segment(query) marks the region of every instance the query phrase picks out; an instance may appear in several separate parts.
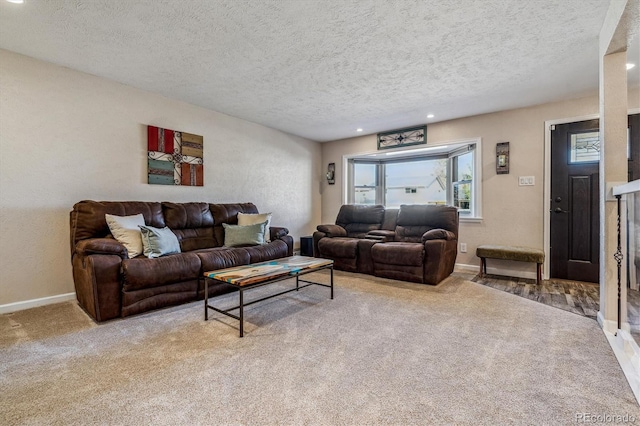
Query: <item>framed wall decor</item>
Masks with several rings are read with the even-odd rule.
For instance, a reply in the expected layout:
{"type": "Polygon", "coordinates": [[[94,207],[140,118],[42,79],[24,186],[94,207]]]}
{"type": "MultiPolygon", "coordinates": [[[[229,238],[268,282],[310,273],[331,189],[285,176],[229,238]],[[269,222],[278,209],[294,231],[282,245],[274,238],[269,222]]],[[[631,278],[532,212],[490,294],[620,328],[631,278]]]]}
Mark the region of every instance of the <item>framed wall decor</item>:
{"type": "Polygon", "coordinates": [[[501,143],[497,143],[496,148],[496,174],[509,174],[509,142],[503,142],[501,143]]]}
{"type": "Polygon", "coordinates": [[[402,129],[382,133],[378,133],[378,150],[402,147],[421,144],[426,144],[426,137],[427,125],[422,126],[402,129]]]}
{"type": "Polygon", "coordinates": [[[148,184],[198,186],[203,186],[203,136],[151,126],[148,126],[148,184]]]}
{"type": "Polygon", "coordinates": [[[327,180],[329,185],[334,185],[335,183],[335,163],[329,163],[326,175],[327,180]]]}

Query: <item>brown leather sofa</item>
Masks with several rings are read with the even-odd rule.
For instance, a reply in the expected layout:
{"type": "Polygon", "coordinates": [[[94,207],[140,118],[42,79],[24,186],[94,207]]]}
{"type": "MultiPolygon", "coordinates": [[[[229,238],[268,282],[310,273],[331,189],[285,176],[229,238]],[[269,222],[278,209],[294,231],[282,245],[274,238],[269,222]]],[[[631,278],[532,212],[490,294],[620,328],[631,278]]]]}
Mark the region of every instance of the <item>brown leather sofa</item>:
{"type": "Polygon", "coordinates": [[[435,285],[450,275],[453,271],[457,254],[457,245],[459,221],[457,208],[449,206],[423,205],[403,205],[398,209],[386,209],[381,205],[343,205],[338,214],[335,225],[319,225],[314,235],[314,256],[333,259],[335,268],[347,271],[369,274],[381,277],[435,285]]]}
{"type": "MultiPolygon", "coordinates": [[[[112,202],[82,201],[75,204],[70,214],[70,238],[73,275],[78,303],[97,322],[136,314],[163,307],[189,302],[203,297],[203,272],[290,256],[293,252],[293,239],[286,228],[270,226],[271,242],[258,246],[236,247],[223,247],[224,239],[223,223],[237,224],[237,213],[259,213],[253,203],[225,204],[153,202],[112,202]],[[129,258],[126,248],[111,236],[105,218],[105,214],[124,216],[140,214],[144,215],[145,224],[160,228],[167,226],[176,234],[182,252],[156,258],[141,257],[129,258]]],[[[209,287],[210,295],[222,294],[233,289],[221,283],[209,287]]]]}

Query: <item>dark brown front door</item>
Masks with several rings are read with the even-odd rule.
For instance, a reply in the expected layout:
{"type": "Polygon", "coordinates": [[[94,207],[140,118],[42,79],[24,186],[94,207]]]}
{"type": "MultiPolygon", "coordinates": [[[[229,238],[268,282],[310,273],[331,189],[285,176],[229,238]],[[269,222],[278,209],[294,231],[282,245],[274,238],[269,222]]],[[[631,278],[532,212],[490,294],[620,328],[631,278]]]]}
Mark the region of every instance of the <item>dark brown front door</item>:
{"type": "Polygon", "coordinates": [[[599,124],[597,119],[587,121],[558,125],[551,131],[551,164],[550,261],[550,277],[580,281],[599,282],[599,124]]]}
{"type": "Polygon", "coordinates": [[[640,179],[640,114],[628,115],[629,142],[628,179],[629,182],[635,180],[640,179]]]}

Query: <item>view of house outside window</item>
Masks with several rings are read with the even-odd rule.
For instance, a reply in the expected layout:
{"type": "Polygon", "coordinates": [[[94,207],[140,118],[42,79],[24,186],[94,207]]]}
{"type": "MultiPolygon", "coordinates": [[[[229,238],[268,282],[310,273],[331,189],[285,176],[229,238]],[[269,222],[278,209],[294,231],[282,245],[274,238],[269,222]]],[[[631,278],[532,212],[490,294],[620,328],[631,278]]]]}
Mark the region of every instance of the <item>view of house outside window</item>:
{"type": "Polygon", "coordinates": [[[447,159],[434,159],[408,162],[385,164],[385,190],[387,207],[398,207],[402,204],[446,204],[447,159]]]}

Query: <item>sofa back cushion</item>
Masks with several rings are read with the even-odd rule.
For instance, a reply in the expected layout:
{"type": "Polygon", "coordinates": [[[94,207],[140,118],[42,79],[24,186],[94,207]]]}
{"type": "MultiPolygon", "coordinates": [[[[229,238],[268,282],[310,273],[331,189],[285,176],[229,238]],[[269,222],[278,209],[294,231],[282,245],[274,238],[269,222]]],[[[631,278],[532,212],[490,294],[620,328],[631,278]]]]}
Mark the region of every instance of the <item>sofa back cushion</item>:
{"type": "Polygon", "coordinates": [[[142,214],[146,225],[161,228],[166,227],[162,211],[161,203],[157,202],[128,202],[98,201],[84,200],[75,204],[70,214],[70,242],[72,255],[78,241],[91,238],[103,238],[111,234],[105,219],[105,214],[109,214],[119,216],[130,216],[138,214],[142,214]]]}
{"type": "Polygon", "coordinates": [[[458,213],[456,208],[451,206],[429,205],[401,205],[397,218],[395,241],[404,242],[421,242],[422,235],[426,232],[432,229],[444,229],[453,232],[457,239],[458,233],[458,213]]]}
{"type": "Polygon", "coordinates": [[[233,204],[208,204],[213,217],[214,222],[213,233],[213,237],[216,241],[216,246],[223,246],[224,242],[224,229],[222,225],[224,223],[231,225],[238,225],[238,213],[255,214],[259,213],[257,207],[252,203],[237,203],[233,204]]]}
{"type": "Polygon", "coordinates": [[[353,238],[363,238],[367,232],[380,229],[383,223],[385,210],[383,205],[371,205],[350,204],[342,206],[336,219],[336,224],[344,228],[347,232],[347,236],[353,238]]]}
{"type": "Polygon", "coordinates": [[[341,207],[336,220],[336,225],[342,226],[347,232],[347,236],[351,238],[363,238],[367,232],[380,228],[384,219],[384,206],[379,204],[374,205],[358,204],[346,204],[341,207]]]}
{"type": "Polygon", "coordinates": [[[182,203],[162,202],[162,208],[166,224],[177,236],[182,251],[189,251],[220,246],[214,236],[213,228],[214,224],[214,219],[208,203],[200,203],[196,202],[188,203],[182,203]]]}

